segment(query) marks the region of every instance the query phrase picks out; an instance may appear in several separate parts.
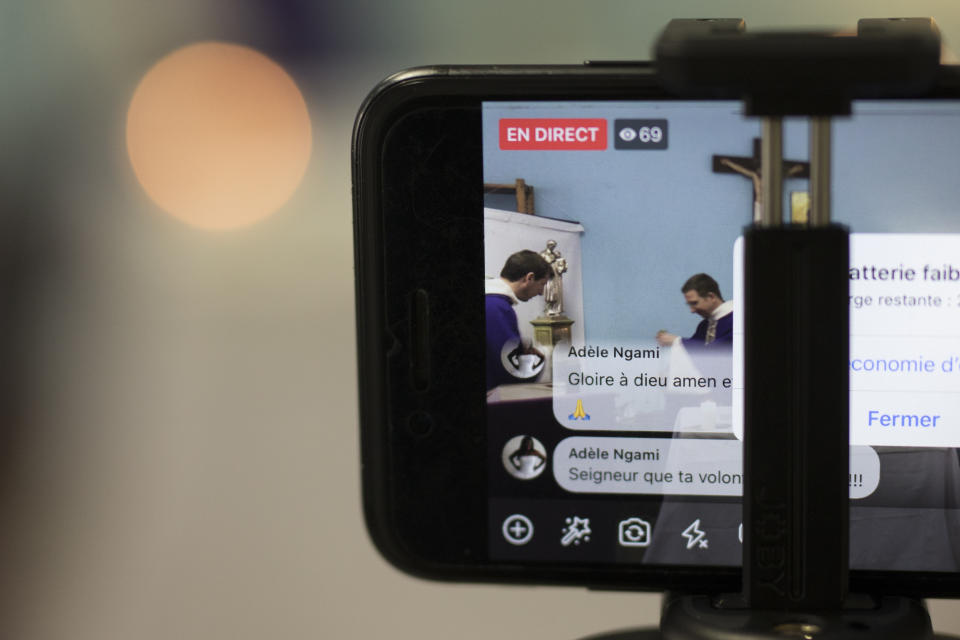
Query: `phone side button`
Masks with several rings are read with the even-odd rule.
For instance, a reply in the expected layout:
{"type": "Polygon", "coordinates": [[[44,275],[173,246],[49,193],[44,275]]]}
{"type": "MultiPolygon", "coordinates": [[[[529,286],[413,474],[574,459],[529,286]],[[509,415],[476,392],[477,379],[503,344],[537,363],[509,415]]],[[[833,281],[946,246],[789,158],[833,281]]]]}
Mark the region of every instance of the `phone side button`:
{"type": "Polygon", "coordinates": [[[410,364],[411,382],[415,391],[420,392],[426,391],[429,385],[430,367],[430,343],[429,300],[427,292],[422,289],[416,289],[411,296],[409,324],[410,328],[410,364]]]}
{"type": "Polygon", "coordinates": [[[416,411],[408,416],[406,425],[408,433],[416,438],[423,438],[431,434],[434,425],[434,421],[432,416],[426,411],[416,411]]]}

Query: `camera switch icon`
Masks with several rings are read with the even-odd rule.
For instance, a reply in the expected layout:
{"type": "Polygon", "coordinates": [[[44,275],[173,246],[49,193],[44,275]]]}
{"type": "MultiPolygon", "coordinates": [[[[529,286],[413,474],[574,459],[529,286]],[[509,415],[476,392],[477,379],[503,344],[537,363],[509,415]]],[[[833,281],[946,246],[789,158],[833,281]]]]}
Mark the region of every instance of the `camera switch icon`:
{"type": "Polygon", "coordinates": [[[631,517],[620,522],[618,528],[618,537],[620,546],[633,547],[645,547],[649,546],[651,537],[651,525],[646,521],[638,517],[631,517]]]}

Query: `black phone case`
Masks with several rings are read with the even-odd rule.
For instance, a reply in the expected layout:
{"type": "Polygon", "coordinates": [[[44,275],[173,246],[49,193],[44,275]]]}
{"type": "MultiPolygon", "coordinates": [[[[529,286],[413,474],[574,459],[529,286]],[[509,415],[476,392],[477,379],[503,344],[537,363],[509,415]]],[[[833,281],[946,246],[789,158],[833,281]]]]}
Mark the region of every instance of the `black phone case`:
{"type": "MultiPolygon", "coordinates": [[[[702,593],[739,589],[740,570],[716,567],[564,564],[557,565],[490,562],[487,558],[487,460],[482,289],[483,242],[480,102],[486,100],[620,100],[669,99],[648,64],[632,62],[562,66],[510,67],[431,67],[404,71],[384,81],[368,96],[356,119],[352,149],[359,390],[364,514],[375,545],[392,564],[409,573],[431,579],[579,585],[602,588],[695,590],[702,593]]],[[[960,594],[956,574],[857,572],[851,573],[851,590],[926,596],[960,594]]],[[[954,78],[944,78],[934,96],[960,96],[954,78]]]]}

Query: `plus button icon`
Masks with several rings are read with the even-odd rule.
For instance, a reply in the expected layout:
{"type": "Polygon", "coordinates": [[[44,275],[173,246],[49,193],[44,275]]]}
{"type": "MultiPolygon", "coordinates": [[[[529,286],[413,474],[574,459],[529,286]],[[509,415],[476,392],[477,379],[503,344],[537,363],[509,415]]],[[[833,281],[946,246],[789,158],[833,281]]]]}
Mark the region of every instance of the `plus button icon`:
{"type": "Polygon", "coordinates": [[[534,527],[530,519],[521,514],[514,514],[509,516],[503,521],[502,528],[502,532],[505,539],[508,543],[515,545],[524,545],[532,539],[534,527]]]}

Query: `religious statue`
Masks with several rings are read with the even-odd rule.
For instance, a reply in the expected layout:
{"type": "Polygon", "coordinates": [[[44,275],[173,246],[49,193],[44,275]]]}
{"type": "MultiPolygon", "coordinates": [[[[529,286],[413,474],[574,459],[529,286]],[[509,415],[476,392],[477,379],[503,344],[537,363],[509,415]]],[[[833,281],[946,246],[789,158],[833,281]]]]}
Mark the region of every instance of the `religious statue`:
{"type": "Polygon", "coordinates": [[[568,267],[566,260],[557,248],[557,242],[551,239],[547,241],[545,250],[539,253],[552,268],[552,274],[545,286],[543,294],[545,301],[544,314],[549,317],[560,316],[563,311],[562,275],[567,271],[568,267]]]}
{"type": "Polygon", "coordinates": [[[557,248],[557,242],[550,238],[546,243],[546,248],[538,254],[549,264],[551,270],[543,291],[545,302],[543,314],[530,321],[534,328],[534,341],[541,352],[545,355],[547,362],[542,364],[543,370],[538,379],[540,383],[552,383],[553,367],[553,350],[556,345],[571,342],[571,326],[575,321],[563,314],[563,274],[568,271],[568,263],[557,248]]]}

